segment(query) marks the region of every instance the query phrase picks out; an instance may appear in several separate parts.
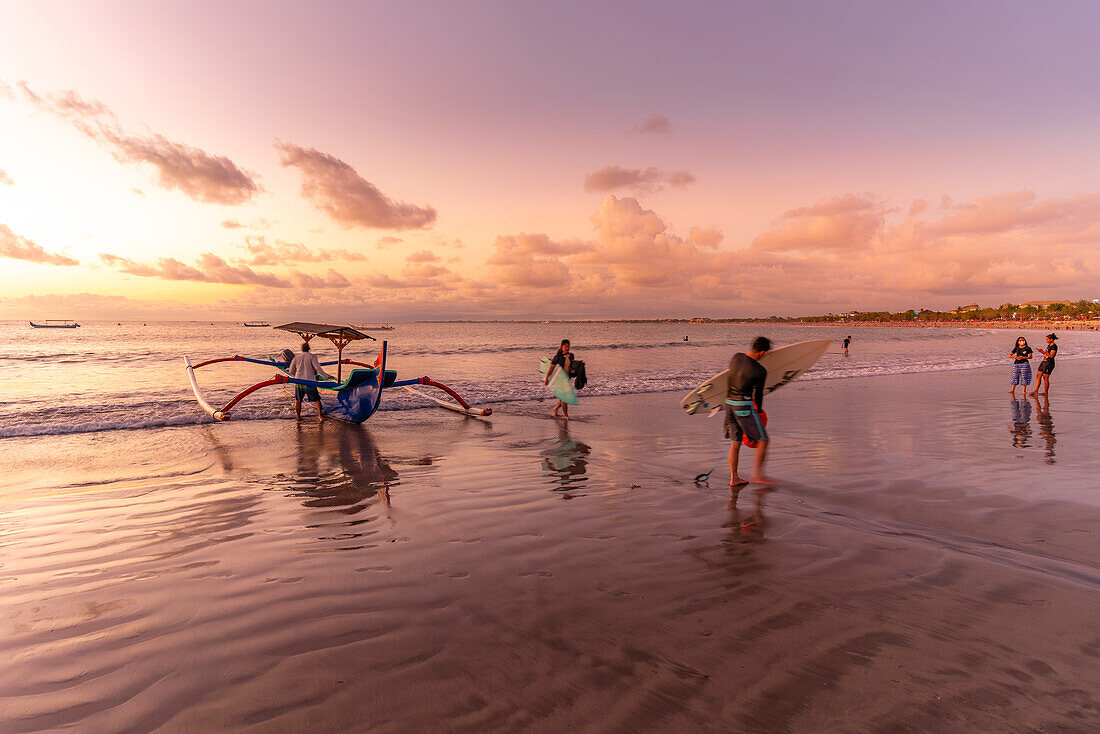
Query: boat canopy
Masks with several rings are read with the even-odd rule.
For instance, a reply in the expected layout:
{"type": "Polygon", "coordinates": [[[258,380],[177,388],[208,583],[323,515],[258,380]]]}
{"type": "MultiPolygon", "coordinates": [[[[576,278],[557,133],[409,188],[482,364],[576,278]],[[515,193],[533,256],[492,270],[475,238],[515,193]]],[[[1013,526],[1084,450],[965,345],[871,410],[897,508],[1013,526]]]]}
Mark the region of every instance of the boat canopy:
{"type": "Polygon", "coordinates": [[[375,338],[349,326],[303,322],[294,322],[274,327],[278,330],[282,330],[297,334],[306,342],[316,336],[327,338],[337,344],[345,345],[355,340],[366,339],[376,340],[375,338]]]}

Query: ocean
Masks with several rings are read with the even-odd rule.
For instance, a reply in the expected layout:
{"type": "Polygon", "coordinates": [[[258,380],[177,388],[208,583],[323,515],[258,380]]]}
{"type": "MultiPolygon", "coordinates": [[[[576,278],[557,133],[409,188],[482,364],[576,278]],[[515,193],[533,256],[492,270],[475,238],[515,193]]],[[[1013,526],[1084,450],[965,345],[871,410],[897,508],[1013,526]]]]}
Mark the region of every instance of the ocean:
{"type": "MultiPolygon", "coordinates": [[[[371,335],[389,341],[388,366],[404,379],[426,375],[455,389],[471,404],[503,404],[534,400],[547,396],[536,372],[539,359],[553,354],[562,338],[570,338],[575,355],[586,363],[589,382],[581,396],[635,394],[686,391],[725,368],[732,353],[744,350],[756,335],[767,335],[778,345],[819,338],[832,338],[838,343],[803,380],[825,380],[896,374],[958,371],[1000,364],[1007,366],[1016,331],[934,328],[864,328],[767,325],[576,323],[405,323],[371,335]],[[850,333],[855,337],[848,357],[843,356],[839,341],[850,333]]],[[[183,365],[185,354],[194,361],[234,355],[261,357],[300,346],[296,336],[269,328],[248,328],[240,322],[83,322],[80,329],[33,329],[25,322],[0,322],[0,439],[197,424],[211,421],[196,406],[183,365]]],[[[271,371],[256,365],[221,363],[197,371],[201,389],[212,404],[221,405],[245,388],[268,377],[271,371]]],[[[279,385],[253,394],[234,410],[233,421],[292,418],[291,388],[279,385]]],[[[1065,332],[1060,341],[1059,361],[1100,356],[1100,332],[1065,332]]],[[[427,402],[399,390],[385,392],[380,411],[423,409],[427,402]]],[[[378,344],[359,341],[345,349],[345,357],[372,362],[378,344]]],[[[327,340],[315,339],[311,345],[322,361],[335,358],[335,350],[327,340]]],[[[1033,347],[1045,345],[1042,332],[1022,331],[1033,347]]]]}
{"type": "MultiPolygon", "coordinates": [[[[831,731],[1076,731],[1095,716],[1097,567],[1100,365],[1100,333],[1064,332],[1049,398],[1007,395],[1014,331],[656,324],[402,323],[389,333],[390,365],[403,377],[430,376],[495,409],[488,421],[456,415],[396,390],[385,393],[381,411],[361,426],[294,416],[289,393],[280,386],[250,396],[226,423],[213,423],[195,405],[182,361],[296,349],[296,336],[232,323],[86,323],[81,329],[46,331],[7,321],[0,336],[0,732],[245,732],[831,731]],[[779,484],[731,491],[721,421],[679,411],[681,394],[718,371],[759,333],[783,343],[826,337],[838,342],[813,371],[766,399],[771,435],[766,470],[779,484]],[[569,421],[554,420],[536,365],[567,336],[591,379],[569,421]],[[854,335],[850,357],[841,353],[839,338],[854,335]],[[692,479],[713,466],[708,484],[692,479]]],[[[267,367],[225,362],[198,371],[202,388],[216,403],[269,376],[267,367]]],[[[371,359],[374,343],[349,347],[349,356],[371,359]]],[[[333,349],[315,339],[322,359],[333,349]]]]}

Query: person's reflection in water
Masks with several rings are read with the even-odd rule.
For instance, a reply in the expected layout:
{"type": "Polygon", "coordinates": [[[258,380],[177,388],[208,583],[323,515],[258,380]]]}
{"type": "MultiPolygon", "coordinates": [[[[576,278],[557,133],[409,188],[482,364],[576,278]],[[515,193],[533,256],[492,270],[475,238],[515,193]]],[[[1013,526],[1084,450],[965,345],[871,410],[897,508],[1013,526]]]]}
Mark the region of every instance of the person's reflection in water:
{"type": "Polygon", "coordinates": [[[1013,445],[1018,448],[1025,448],[1029,446],[1029,440],[1031,436],[1031,428],[1030,424],[1031,414],[1031,404],[1025,399],[1021,400],[1011,399],[1011,407],[1012,425],[1009,429],[1013,436],[1013,445]]]}
{"type": "Polygon", "coordinates": [[[377,496],[384,505],[389,505],[389,488],[399,475],[383,459],[368,429],[361,425],[329,422],[298,427],[298,467],[296,489],[311,497],[303,504],[308,507],[339,507],[349,514],[360,512],[365,506],[363,502],[377,496]],[[336,459],[336,466],[330,463],[332,458],[336,459]]]}
{"type": "MultiPolygon", "coordinates": [[[[570,436],[568,424],[563,422],[558,425],[558,436],[551,447],[541,452],[543,469],[560,485],[553,490],[567,492],[586,480],[587,458],[591,451],[591,447],[584,443],[574,439],[570,436]]],[[[572,494],[563,494],[563,499],[572,499],[572,494]]]]}
{"type": "Polygon", "coordinates": [[[773,490],[769,488],[759,488],[750,490],[754,500],[751,512],[742,512],[738,506],[738,499],[745,485],[731,488],[730,500],[727,505],[728,519],[722,526],[729,529],[732,539],[740,542],[763,539],[767,526],[767,522],[763,512],[764,496],[773,490]]]}
{"type": "Polygon", "coordinates": [[[1040,435],[1043,439],[1046,445],[1045,456],[1046,463],[1051,464],[1055,463],[1055,448],[1056,440],[1052,418],[1049,406],[1049,398],[1044,395],[1041,400],[1039,395],[1034,396],[1036,406],[1037,420],[1040,435]]]}

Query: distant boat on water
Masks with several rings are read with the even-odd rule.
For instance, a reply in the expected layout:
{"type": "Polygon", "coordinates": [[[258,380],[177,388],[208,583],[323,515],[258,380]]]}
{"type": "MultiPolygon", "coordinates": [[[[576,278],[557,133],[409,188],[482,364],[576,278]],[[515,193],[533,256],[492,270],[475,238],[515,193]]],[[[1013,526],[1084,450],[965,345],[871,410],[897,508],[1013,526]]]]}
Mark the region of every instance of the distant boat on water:
{"type": "Polygon", "coordinates": [[[40,322],[28,321],[33,328],[64,328],[66,329],[79,328],[80,324],[72,320],[45,320],[40,322]]]}
{"type": "Polygon", "coordinates": [[[377,325],[363,324],[356,324],[355,326],[356,328],[365,329],[373,331],[377,331],[381,330],[384,331],[393,330],[396,328],[394,326],[381,324],[377,325]]]}
{"type": "Polygon", "coordinates": [[[270,327],[269,323],[265,321],[248,321],[244,322],[244,327],[251,327],[255,328],[264,327],[270,327]]]}

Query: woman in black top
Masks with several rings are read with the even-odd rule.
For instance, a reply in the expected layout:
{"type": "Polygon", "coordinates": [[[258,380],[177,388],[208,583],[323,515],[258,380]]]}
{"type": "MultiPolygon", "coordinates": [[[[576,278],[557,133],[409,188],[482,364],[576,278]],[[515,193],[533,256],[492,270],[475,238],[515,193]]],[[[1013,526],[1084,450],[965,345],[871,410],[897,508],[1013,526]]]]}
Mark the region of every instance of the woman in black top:
{"type": "Polygon", "coordinates": [[[1045,377],[1046,388],[1041,393],[1045,395],[1048,393],[1050,376],[1055,366],[1055,358],[1058,350],[1058,346],[1055,342],[1058,337],[1052,333],[1046,336],[1047,350],[1040,348],[1036,350],[1045,356],[1038,368],[1038,376],[1035,389],[1031,394],[1035,395],[1039,393],[1039,389],[1043,384],[1045,377]]]}
{"type": "Polygon", "coordinates": [[[1032,380],[1031,366],[1029,361],[1033,355],[1033,351],[1029,346],[1025,338],[1021,336],[1017,340],[1016,345],[1009,355],[1014,359],[1010,393],[1015,396],[1016,385],[1022,385],[1025,393],[1032,380]]]}
{"type": "MultiPolygon", "coordinates": [[[[571,347],[569,339],[563,339],[557,352],[552,359],[551,364],[544,379],[544,384],[548,384],[556,366],[564,372],[567,377],[571,376],[573,361],[573,356],[570,352],[571,347]]],[[[561,410],[565,419],[569,419],[568,410],[568,405],[559,399],[556,403],[552,411],[552,417],[557,418],[559,409],[561,410]]]]}

